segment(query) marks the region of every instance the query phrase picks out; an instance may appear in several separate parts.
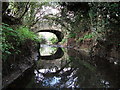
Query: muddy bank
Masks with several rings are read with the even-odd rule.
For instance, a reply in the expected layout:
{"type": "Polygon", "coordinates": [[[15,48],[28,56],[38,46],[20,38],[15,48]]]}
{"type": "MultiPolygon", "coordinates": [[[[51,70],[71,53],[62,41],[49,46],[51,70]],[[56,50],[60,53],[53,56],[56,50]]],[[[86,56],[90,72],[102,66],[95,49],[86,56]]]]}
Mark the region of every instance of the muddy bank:
{"type": "Polygon", "coordinates": [[[39,54],[38,52],[38,48],[39,44],[36,43],[31,41],[27,41],[21,46],[20,50],[21,48],[21,55],[20,53],[18,57],[16,57],[15,61],[10,63],[10,67],[8,67],[5,69],[5,65],[4,64],[3,70],[4,70],[6,70],[2,72],[4,72],[2,76],[2,89],[4,89],[8,87],[9,85],[10,84],[16,80],[20,77],[26,72],[30,69],[33,68],[34,64],[35,64],[35,60],[38,59],[39,54]]]}

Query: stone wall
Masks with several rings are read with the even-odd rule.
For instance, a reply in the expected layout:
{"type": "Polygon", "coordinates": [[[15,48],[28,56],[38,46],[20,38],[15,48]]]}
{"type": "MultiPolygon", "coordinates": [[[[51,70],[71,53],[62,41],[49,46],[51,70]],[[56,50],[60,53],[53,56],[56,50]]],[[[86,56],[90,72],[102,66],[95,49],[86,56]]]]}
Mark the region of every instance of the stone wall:
{"type": "MultiPolygon", "coordinates": [[[[3,76],[2,81],[2,88],[5,88],[10,84],[16,80],[22,75],[29,69],[33,67],[34,65],[35,60],[37,59],[39,54],[38,55],[38,51],[37,44],[36,43],[30,40],[28,40],[22,45],[21,46],[21,54],[19,54],[19,56],[14,60],[16,61],[11,64],[14,66],[8,68],[12,68],[11,72],[6,74],[7,75],[3,76]]],[[[5,68],[4,66],[3,68],[5,68]]]]}

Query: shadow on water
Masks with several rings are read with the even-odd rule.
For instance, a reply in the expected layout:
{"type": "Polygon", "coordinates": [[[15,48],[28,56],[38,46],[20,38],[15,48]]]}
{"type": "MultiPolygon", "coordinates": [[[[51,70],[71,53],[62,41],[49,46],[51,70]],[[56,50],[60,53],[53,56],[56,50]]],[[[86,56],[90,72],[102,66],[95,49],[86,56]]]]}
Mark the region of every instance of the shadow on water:
{"type": "Polygon", "coordinates": [[[92,59],[88,56],[79,51],[79,52],[73,49],[62,48],[55,46],[57,47],[51,46],[55,48],[56,52],[54,54],[46,56],[41,56],[41,57],[37,62],[36,60],[36,65],[31,74],[26,73],[28,74],[25,76],[29,76],[29,78],[25,77],[22,77],[22,79],[18,81],[16,82],[18,83],[14,83],[14,87],[34,88],[119,88],[120,83],[119,76],[119,65],[117,64],[110,63],[109,61],[103,58],[97,57],[97,56],[92,59]],[[25,82],[27,83],[23,85],[23,82],[25,82]]]}

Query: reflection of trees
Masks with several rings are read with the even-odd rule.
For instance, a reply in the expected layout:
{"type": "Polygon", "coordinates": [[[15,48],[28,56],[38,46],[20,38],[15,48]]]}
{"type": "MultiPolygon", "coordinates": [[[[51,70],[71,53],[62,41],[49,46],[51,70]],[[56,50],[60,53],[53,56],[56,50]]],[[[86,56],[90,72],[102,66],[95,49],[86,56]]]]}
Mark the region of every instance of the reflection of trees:
{"type": "MultiPolygon", "coordinates": [[[[40,53],[43,54],[44,50],[46,50],[47,47],[47,54],[49,52],[50,55],[54,54],[57,50],[59,48],[55,47],[47,46],[42,46],[44,47],[40,47],[40,53]],[[50,52],[51,51],[53,52],[50,52]]],[[[43,45],[44,45],[44,44],[43,43],[43,45]]],[[[42,56],[42,55],[41,54],[41,56],[42,56]]]]}
{"type": "Polygon", "coordinates": [[[41,38],[40,43],[42,44],[46,44],[47,42],[45,38],[41,38]]]}
{"type": "Polygon", "coordinates": [[[45,38],[42,34],[39,35],[40,43],[42,44],[46,44],[47,42],[45,38]]]}
{"type": "Polygon", "coordinates": [[[58,50],[53,54],[52,55],[40,56],[41,59],[46,60],[52,60],[61,58],[64,54],[64,53],[60,47],[56,49],[58,50]]]}
{"type": "Polygon", "coordinates": [[[79,78],[77,78],[78,80],[78,82],[76,82],[80,87],[84,88],[85,87],[89,88],[96,87],[94,88],[98,87],[101,87],[99,81],[100,83],[99,79],[100,78],[96,76],[96,72],[94,67],[85,61],[84,60],[80,60],[80,58],[75,58],[74,56],[74,60],[73,57],[70,57],[70,59],[72,59],[71,67],[72,66],[73,67],[77,67],[78,68],[75,74],[73,75],[79,78]]]}
{"type": "MultiPolygon", "coordinates": [[[[119,81],[117,81],[116,73],[119,71],[115,71],[115,70],[119,70],[114,68],[114,71],[115,72],[110,72],[113,71],[113,69],[109,67],[109,66],[110,65],[111,67],[110,63],[108,66],[107,64],[108,63],[101,62],[103,63],[100,63],[102,60],[101,61],[97,61],[100,60],[100,59],[101,58],[97,59],[96,63],[97,62],[98,63],[100,64],[98,64],[95,66],[94,66],[89,63],[88,62],[85,58],[84,61],[82,58],[82,60],[79,58],[75,58],[74,56],[74,60],[73,57],[69,58],[73,60],[72,62],[71,65],[72,67],[76,67],[78,68],[75,74],[75,76],[79,77],[78,78],[78,82],[77,83],[80,87],[84,88],[88,87],[86,88],[105,88],[112,87],[116,87],[120,86],[118,84],[119,81]]],[[[112,67],[114,67],[113,65],[112,67]]]]}
{"type": "Polygon", "coordinates": [[[95,68],[91,65],[85,61],[83,60],[78,59],[80,58],[70,57],[69,58],[70,60],[63,66],[59,69],[55,67],[53,67],[57,70],[55,72],[51,72],[51,69],[49,69],[49,71],[45,73],[42,73],[38,71],[38,73],[40,73],[45,77],[49,77],[56,76],[61,77],[60,81],[61,82],[56,85],[62,88],[77,87],[81,87],[94,88],[92,87],[96,88],[105,87],[105,86],[102,82],[101,84],[101,80],[103,80],[101,76],[100,77],[99,73],[97,73],[95,68]]]}
{"type": "Polygon", "coordinates": [[[57,48],[53,47],[52,50],[51,55],[55,53],[56,50],[57,52],[57,48]]]}
{"type": "Polygon", "coordinates": [[[119,77],[119,66],[117,65],[115,65],[111,63],[107,60],[105,58],[95,57],[94,60],[91,61],[88,57],[87,59],[83,54],[83,56],[78,54],[79,55],[75,54],[71,57],[69,58],[72,60],[71,67],[75,67],[79,68],[76,73],[76,76],[78,76],[78,81],[80,82],[76,82],[81,86],[79,87],[83,87],[94,88],[92,87],[97,88],[103,87],[101,88],[108,87],[106,88],[111,87],[117,87],[119,86],[119,82],[118,77],[119,79],[118,75],[119,77]]]}
{"type": "Polygon", "coordinates": [[[58,68],[56,64],[56,67],[52,67],[52,69],[55,68],[55,72],[51,72],[51,68],[49,68],[49,72],[45,73],[43,73],[39,72],[45,77],[54,77],[52,76],[60,77],[59,83],[57,83],[56,82],[55,87],[66,88],[72,88],[70,87],[77,88],[105,88],[114,87],[118,87],[119,80],[117,83],[116,74],[117,74],[115,70],[117,70],[118,69],[111,64],[105,60],[100,58],[96,58],[96,61],[90,62],[89,58],[87,58],[79,52],[75,53],[74,54],[72,50],[72,52],[73,54],[66,58],[64,59],[67,61],[66,64],[62,65],[61,68],[58,68]],[[113,71],[113,75],[112,73],[113,71]],[[80,54],[77,54],[78,53],[80,54]],[[112,75],[109,75],[110,74],[112,75]]]}
{"type": "Polygon", "coordinates": [[[54,38],[50,38],[51,43],[54,44],[58,42],[57,38],[52,37],[54,38]]]}

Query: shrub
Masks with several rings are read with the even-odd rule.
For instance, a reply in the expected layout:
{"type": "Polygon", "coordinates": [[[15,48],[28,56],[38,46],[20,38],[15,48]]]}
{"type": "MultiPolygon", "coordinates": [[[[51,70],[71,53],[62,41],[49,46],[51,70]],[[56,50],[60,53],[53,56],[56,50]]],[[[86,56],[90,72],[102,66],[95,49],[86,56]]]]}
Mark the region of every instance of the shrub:
{"type": "Polygon", "coordinates": [[[90,39],[94,37],[95,37],[96,34],[94,33],[88,33],[90,34],[85,34],[83,37],[78,39],[79,42],[80,40],[80,42],[85,40],[86,39],[90,39]]]}
{"type": "Polygon", "coordinates": [[[68,37],[71,38],[75,38],[76,37],[76,33],[70,33],[68,37]]]}
{"type": "Polygon", "coordinates": [[[94,37],[96,35],[93,33],[88,33],[90,34],[86,34],[83,38],[85,39],[89,39],[94,37]]]}
{"type": "MultiPolygon", "coordinates": [[[[1,39],[2,42],[0,46],[3,48],[1,48],[2,50],[2,56],[3,60],[6,60],[8,57],[9,55],[19,52],[16,50],[15,49],[14,43],[11,42],[14,41],[15,42],[16,41],[17,33],[17,32],[13,30],[13,29],[9,27],[9,25],[2,23],[2,26],[1,24],[0,28],[2,31],[2,39],[1,37],[2,41],[1,39]]],[[[17,46],[17,45],[16,44],[16,46],[17,46]]]]}
{"type": "Polygon", "coordinates": [[[67,42],[67,39],[65,38],[60,42],[63,43],[67,42]]]}
{"type": "Polygon", "coordinates": [[[24,41],[28,39],[30,39],[34,41],[38,41],[37,35],[35,35],[35,33],[30,31],[28,27],[20,27],[15,31],[17,31],[19,39],[19,40],[23,42],[24,41]]]}
{"type": "Polygon", "coordinates": [[[26,27],[20,27],[16,30],[12,29],[9,25],[2,23],[1,27],[0,25],[0,30],[2,30],[2,38],[1,39],[2,43],[0,43],[0,45],[2,53],[2,57],[3,61],[6,61],[10,55],[15,55],[19,53],[20,53],[20,52],[19,48],[20,44],[24,43],[26,40],[30,39],[34,41],[38,41],[37,37],[33,32],[29,31],[30,30],[26,27]]]}

